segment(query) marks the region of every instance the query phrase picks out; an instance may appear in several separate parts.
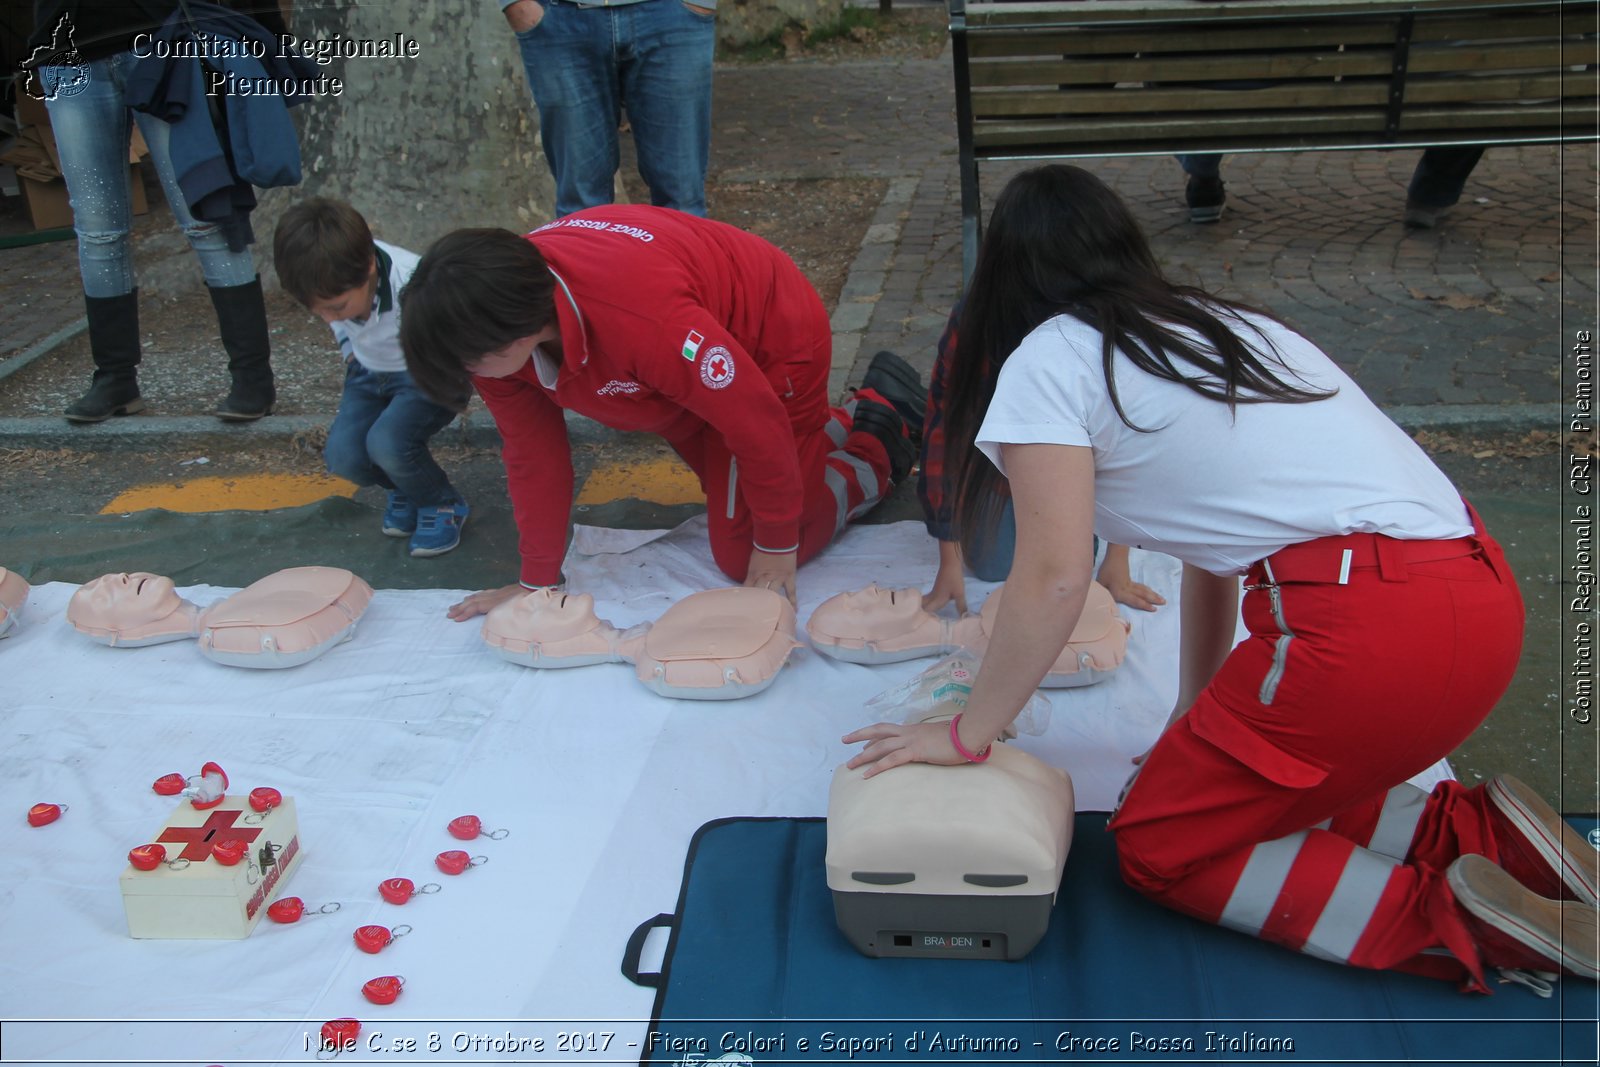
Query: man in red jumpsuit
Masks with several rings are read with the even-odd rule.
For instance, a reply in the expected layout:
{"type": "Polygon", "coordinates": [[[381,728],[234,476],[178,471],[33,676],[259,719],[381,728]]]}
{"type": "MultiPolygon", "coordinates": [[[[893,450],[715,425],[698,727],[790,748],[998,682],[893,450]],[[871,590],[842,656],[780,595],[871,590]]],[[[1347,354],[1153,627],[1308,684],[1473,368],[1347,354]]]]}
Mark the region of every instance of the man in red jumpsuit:
{"type": "Polygon", "coordinates": [[[441,239],[423,257],[402,296],[401,336],[411,374],[425,390],[441,397],[470,382],[484,399],[504,440],[503,456],[520,539],[521,583],[474,594],[450,609],[451,618],[468,619],[527,589],[560,583],[574,483],[564,412],[575,411],[615,429],[653,432],[665,438],[698,476],[707,495],[712,557],[729,578],[795,596],[795,568],[825,548],[844,523],[871,508],[908,471],[915,453],[906,419],[917,425],[918,388],[898,396],[879,363],[855,398],[843,408],[829,407],[831,327],[819,297],[789,257],[768,242],[728,225],[652,206],[606,206],[570,214],[521,238],[504,230],[460,230],[441,239]]]}

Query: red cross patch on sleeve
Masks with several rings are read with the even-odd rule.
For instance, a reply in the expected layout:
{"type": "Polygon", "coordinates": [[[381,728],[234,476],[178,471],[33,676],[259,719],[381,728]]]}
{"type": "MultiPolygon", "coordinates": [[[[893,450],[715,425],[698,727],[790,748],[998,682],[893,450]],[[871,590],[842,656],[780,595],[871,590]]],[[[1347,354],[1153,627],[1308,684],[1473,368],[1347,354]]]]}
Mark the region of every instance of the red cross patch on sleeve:
{"type": "Polygon", "coordinates": [[[718,345],[708,349],[700,363],[700,376],[703,383],[707,388],[720,390],[731,384],[735,376],[735,367],[731,354],[726,347],[718,345]]]}

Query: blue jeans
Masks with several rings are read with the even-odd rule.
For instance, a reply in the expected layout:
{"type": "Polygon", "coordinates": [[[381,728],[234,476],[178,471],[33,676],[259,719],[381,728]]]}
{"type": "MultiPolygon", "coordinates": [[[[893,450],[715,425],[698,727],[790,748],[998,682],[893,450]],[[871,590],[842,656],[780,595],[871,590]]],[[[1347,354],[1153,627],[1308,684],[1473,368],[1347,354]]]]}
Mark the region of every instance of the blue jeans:
{"type": "Polygon", "coordinates": [[[417,507],[441,506],[460,498],[428,448],[428,440],[452,421],[455,413],[433,402],[417,388],[407,372],[373,372],[352,358],[348,364],[339,407],[329,431],[324,456],[329,472],[359,485],[377,485],[403,493],[417,507]]]}
{"type": "Polygon", "coordinates": [[[1220,166],[1222,155],[1214,153],[1193,153],[1191,154],[1178,154],[1176,158],[1185,172],[1190,176],[1203,179],[1220,179],[1220,166]]]}
{"type": "Polygon", "coordinates": [[[231,251],[216,224],[195,221],[188,210],[169,155],[170,125],[151,116],[130,111],[124,99],[125,80],[136,60],[129,51],[90,62],[88,80],[79,92],[54,96],[53,89],[74,68],[44,67],[40,77],[50,98],[46,100],[74,216],[83,288],[87,296],[101,298],[124,296],[137,285],[129,236],[133,219],[128,160],[131,115],[138,124],[174,216],[198,256],[206,284],[215,289],[248,284],[258,276],[250,250],[231,251]]]}
{"type": "Polygon", "coordinates": [[[1008,577],[1014,557],[1016,536],[1014,506],[1009,496],[1005,501],[993,532],[977,539],[964,556],[966,566],[973,576],[983,581],[997,582],[1003,581],[1008,577]]]}
{"type": "Polygon", "coordinates": [[[565,0],[546,0],[544,17],[531,29],[517,34],[527,78],[539,113],[544,151],[556,181],[556,213],[562,215],[613,201],[614,175],[619,165],[618,130],[623,107],[632,126],[641,176],[650,190],[652,204],[702,216],[706,215],[704,185],[708,162],[715,17],[692,12],[679,0],[652,0],[612,7],[584,7],[565,0]]]}
{"type": "MultiPolygon", "coordinates": [[[[973,576],[982,581],[999,582],[1008,579],[1015,551],[1016,533],[1014,503],[1007,497],[992,536],[978,539],[964,555],[964,563],[973,576]]],[[[1098,537],[1092,537],[1093,552],[1098,553],[1100,542],[1098,537]]]]}

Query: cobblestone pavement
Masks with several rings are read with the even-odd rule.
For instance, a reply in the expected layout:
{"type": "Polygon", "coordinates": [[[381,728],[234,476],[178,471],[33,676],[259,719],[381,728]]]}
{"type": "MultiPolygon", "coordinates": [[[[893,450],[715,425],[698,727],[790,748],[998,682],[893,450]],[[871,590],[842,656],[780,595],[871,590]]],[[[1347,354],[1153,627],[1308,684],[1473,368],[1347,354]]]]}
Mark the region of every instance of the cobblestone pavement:
{"type": "MultiPolygon", "coordinates": [[[[1250,154],[1227,160],[1228,205],[1220,225],[1188,223],[1182,200],[1183,174],[1169,156],[1084,160],[1128,200],[1171,274],[1268,308],[1309,334],[1340,361],[1375,399],[1386,405],[1543,405],[1558,402],[1560,357],[1576,329],[1596,326],[1596,180],[1594,145],[1491,148],[1470,181],[1463,201],[1432,231],[1405,231],[1399,218],[1415,151],[1250,154]]],[[[960,220],[950,63],[945,57],[726,66],[717,69],[712,171],[729,182],[856,176],[887,179],[888,189],[860,248],[839,249],[854,265],[834,314],[836,390],[857,379],[872,351],[891,347],[925,368],[960,283],[960,220]]],[[[76,265],[70,242],[0,256],[0,282],[8,312],[0,360],[39,346],[78,316],[76,265]]],[[[159,205],[140,227],[140,247],[170,258],[188,258],[159,205]]],[[[983,167],[985,203],[1023,163],[1002,163],[983,167]]],[[[8,412],[58,420],[57,410],[8,412]]]]}
{"type": "MultiPolygon", "coordinates": [[[[1558,365],[1573,331],[1595,325],[1596,176],[1593,145],[1492,148],[1474,173],[1462,201],[1433,231],[1407,231],[1399,222],[1415,151],[1252,154],[1232,157],[1223,165],[1230,200],[1220,225],[1198,227],[1186,220],[1182,171],[1169,156],[1080,161],[1128,199],[1169,273],[1273,310],[1323,345],[1377,401],[1387,405],[1491,405],[1552,403],[1558,400],[1558,365]]],[[[942,58],[732,69],[719,72],[715,167],[730,180],[858,174],[890,179],[890,189],[836,310],[838,372],[858,377],[872,351],[892,347],[925,366],[960,283],[960,224],[950,63],[942,58]]],[[[995,163],[981,168],[986,207],[1008,176],[1027,164],[995,163]]]]}

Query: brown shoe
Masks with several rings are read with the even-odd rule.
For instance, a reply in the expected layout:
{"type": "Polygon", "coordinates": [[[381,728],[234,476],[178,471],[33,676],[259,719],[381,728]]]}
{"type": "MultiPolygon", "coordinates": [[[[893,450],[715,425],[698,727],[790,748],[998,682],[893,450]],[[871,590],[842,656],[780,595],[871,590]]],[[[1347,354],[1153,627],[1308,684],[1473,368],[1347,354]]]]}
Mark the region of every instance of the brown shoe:
{"type": "Polygon", "coordinates": [[[1459,858],[1447,869],[1448,884],[1487,966],[1541,972],[1555,971],[1592,980],[1600,977],[1600,924],[1595,906],[1544,898],[1523,886],[1517,879],[1482,855],[1470,854],[1459,858]]]}
{"type": "Polygon", "coordinates": [[[1594,906],[1600,903],[1600,852],[1568,824],[1537,792],[1512,775],[1502,775],[1488,782],[1484,788],[1493,805],[1490,809],[1495,835],[1502,854],[1499,865],[1544,897],[1574,900],[1594,906]]]}

